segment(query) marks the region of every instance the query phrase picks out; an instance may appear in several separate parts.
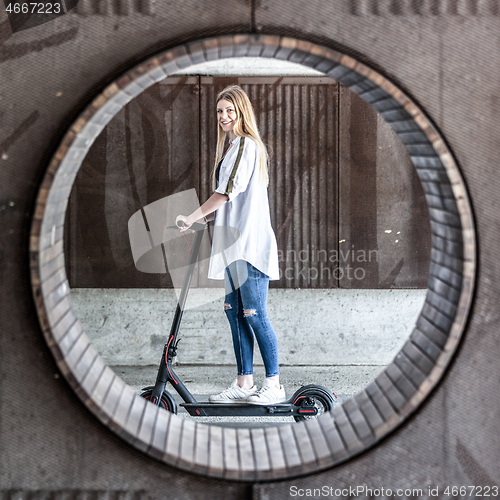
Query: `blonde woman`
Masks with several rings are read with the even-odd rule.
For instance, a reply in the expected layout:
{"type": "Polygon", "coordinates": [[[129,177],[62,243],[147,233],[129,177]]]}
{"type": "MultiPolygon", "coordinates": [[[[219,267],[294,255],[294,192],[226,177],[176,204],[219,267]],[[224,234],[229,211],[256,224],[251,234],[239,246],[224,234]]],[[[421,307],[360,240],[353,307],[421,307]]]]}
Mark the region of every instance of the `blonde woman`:
{"type": "Polygon", "coordinates": [[[185,225],[181,230],[186,230],[195,222],[207,222],[213,219],[215,228],[208,278],[225,280],[225,297],[224,310],[230,325],[237,366],[237,377],[231,386],[220,393],[209,397],[209,401],[215,403],[237,403],[270,404],[286,401],[285,391],[279,380],[278,347],[276,334],[267,315],[267,299],[269,280],[279,280],[278,256],[276,238],[271,225],[268,195],[268,155],[257,128],[254,110],[248,97],[241,87],[235,85],[225,88],[217,97],[218,140],[212,182],[213,194],[203,205],[189,216],[178,216],[176,221],[183,221],[185,225]],[[265,365],[266,377],[260,390],[253,383],[253,358],[254,334],[265,365]],[[234,244],[225,244],[224,233],[235,232],[240,236],[234,244]],[[224,151],[226,137],[229,141],[228,149],[224,151]]]}

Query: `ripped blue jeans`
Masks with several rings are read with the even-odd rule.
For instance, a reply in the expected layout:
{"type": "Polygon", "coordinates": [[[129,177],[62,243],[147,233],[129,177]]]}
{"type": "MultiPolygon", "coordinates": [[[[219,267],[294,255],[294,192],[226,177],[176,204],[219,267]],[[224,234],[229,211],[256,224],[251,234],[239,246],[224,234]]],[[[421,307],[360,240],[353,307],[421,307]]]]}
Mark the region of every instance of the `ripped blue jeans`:
{"type": "Polygon", "coordinates": [[[265,367],[266,377],[271,377],[279,374],[277,337],[268,317],[267,312],[267,299],[269,284],[269,277],[244,260],[238,260],[225,267],[225,300],[224,309],[231,327],[234,350],[237,363],[238,375],[253,375],[253,362],[254,334],[257,341],[265,367]]]}

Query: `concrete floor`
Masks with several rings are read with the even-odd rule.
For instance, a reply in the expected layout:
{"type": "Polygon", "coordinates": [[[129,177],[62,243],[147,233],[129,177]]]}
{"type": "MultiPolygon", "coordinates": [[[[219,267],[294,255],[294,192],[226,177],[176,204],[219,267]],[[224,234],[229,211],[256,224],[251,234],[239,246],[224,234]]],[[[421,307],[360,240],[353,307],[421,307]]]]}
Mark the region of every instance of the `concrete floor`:
{"type": "MultiPolygon", "coordinates": [[[[385,368],[381,365],[341,366],[280,366],[280,381],[284,385],[287,396],[290,396],[303,385],[314,384],[321,385],[329,389],[337,395],[337,405],[341,403],[364,388],[369,383],[385,368]]],[[[236,375],[234,366],[178,365],[173,367],[177,374],[198,401],[207,401],[208,395],[222,391],[233,381],[236,375]]],[[[215,425],[235,427],[260,427],[284,424],[294,422],[293,417],[192,417],[179,405],[177,414],[181,417],[215,425]]],[[[129,385],[139,393],[146,386],[154,385],[158,366],[113,366],[113,370],[129,385]]],[[[261,387],[264,376],[263,367],[256,366],[254,375],[256,386],[261,387]]],[[[165,389],[171,392],[178,405],[183,401],[170,386],[165,389]]]]}
{"type": "MultiPolygon", "coordinates": [[[[426,296],[427,290],[315,289],[270,289],[267,309],[278,338],[280,363],[287,366],[314,365],[388,365],[399,351],[411,333],[426,296]]],[[[92,344],[109,366],[155,364],[167,342],[177,303],[175,289],[71,289],[71,299],[82,325],[92,344]]],[[[183,315],[179,331],[180,347],[175,361],[183,365],[233,365],[235,361],[230,329],[222,308],[223,298],[215,300],[218,289],[193,288],[188,297],[188,306],[183,315]]],[[[260,353],[256,345],[253,365],[262,365],[260,353]]]]}

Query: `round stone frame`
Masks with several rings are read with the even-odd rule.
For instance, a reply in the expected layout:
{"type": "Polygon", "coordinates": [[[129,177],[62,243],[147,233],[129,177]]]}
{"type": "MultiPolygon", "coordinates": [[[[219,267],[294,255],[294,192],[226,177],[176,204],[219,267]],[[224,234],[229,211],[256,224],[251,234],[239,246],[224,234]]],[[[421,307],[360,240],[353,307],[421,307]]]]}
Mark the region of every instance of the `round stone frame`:
{"type": "Polygon", "coordinates": [[[472,214],[465,187],[456,164],[440,135],[419,108],[402,92],[382,75],[350,57],[329,48],[292,38],[267,35],[235,35],[211,38],[185,44],[148,59],[105,88],[75,121],[64,137],[50,163],[39,192],[30,237],[30,257],[33,294],[43,333],[61,371],[86,406],[106,425],[130,444],[167,464],[204,475],[235,480],[261,481],[288,478],[316,472],[343,462],[371,447],[405,421],[419,406],[440,380],[461,338],[472,299],[476,263],[475,240],[472,214]],[[146,402],[110,369],[91,344],[71,304],[64,260],[63,235],[66,208],[72,186],[83,159],[99,133],[122,107],[150,86],[181,69],[210,60],[244,56],[271,58],[302,64],[315,69],[345,85],[377,110],[391,126],[408,150],[426,195],[432,231],[431,261],[426,300],[413,332],[391,364],[359,394],[315,420],[265,428],[224,428],[181,418],[146,402]]]}

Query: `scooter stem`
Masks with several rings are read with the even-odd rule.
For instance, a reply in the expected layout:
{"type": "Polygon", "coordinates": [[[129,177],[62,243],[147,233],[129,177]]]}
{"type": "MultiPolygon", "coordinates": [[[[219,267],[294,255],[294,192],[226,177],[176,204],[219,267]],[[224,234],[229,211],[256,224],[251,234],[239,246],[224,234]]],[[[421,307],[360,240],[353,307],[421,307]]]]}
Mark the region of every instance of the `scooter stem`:
{"type": "Polygon", "coordinates": [[[196,401],[192,395],[180,380],[175,374],[171,365],[172,361],[176,354],[176,345],[177,337],[192,277],[200,248],[204,230],[206,226],[195,222],[191,227],[197,232],[194,242],[177,305],[169,336],[168,342],[165,346],[157,377],[156,383],[151,396],[151,401],[158,405],[168,380],[186,403],[191,403],[196,401]]]}

